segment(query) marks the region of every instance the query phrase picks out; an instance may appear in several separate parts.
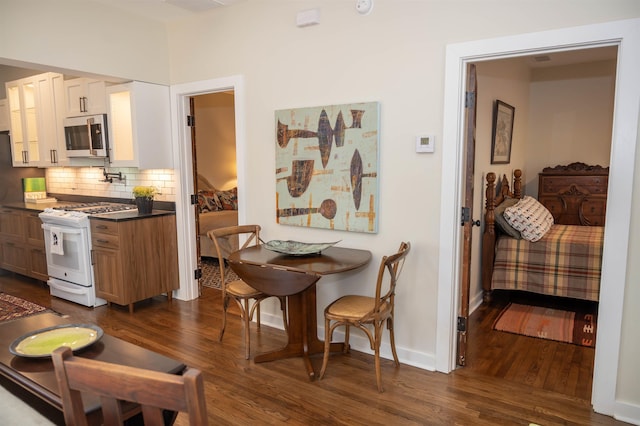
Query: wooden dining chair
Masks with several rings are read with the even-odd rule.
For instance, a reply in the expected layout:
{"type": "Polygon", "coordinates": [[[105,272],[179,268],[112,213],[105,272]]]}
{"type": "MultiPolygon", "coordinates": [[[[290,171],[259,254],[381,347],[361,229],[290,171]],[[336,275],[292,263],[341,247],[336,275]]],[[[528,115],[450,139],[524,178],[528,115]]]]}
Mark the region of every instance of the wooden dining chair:
{"type": "Polygon", "coordinates": [[[52,352],[52,359],[62,401],[64,418],[67,426],[84,426],[88,424],[81,393],[90,393],[100,397],[104,426],[121,425],[127,418],[127,410],[122,407],[136,407],[135,413],[141,411],[145,425],[165,425],[164,412],[187,412],[190,426],[206,426],[208,422],[204,390],[204,383],[201,371],[194,369],[187,369],[183,375],[172,374],[137,368],[73,356],[71,349],[63,346],[52,352]]]}
{"type": "MultiPolygon", "coordinates": [[[[257,326],[260,330],[260,301],[272,296],[257,290],[242,279],[230,280],[225,265],[230,253],[237,250],[260,244],[260,233],[261,227],[257,225],[240,225],[215,229],[208,232],[208,236],[213,242],[217,252],[220,270],[223,307],[222,325],[219,336],[221,342],[226,328],[227,312],[230,300],[234,300],[239,306],[244,327],[245,353],[245,360],[250,358],[250,324],[255,313],[257,326]],[[245,238],[243,244],[238,248],[240,236],[245,238]]],[[[287,318],[286,301],[285,297],[279,297],[285,330],[288,322],[287,318]]]]}
{"type": "Polygon", "coordinates": [[[324,312],[325,320],[325,341],[323,361],[319,379],[323,378],[327,367],[332,336],[335,328],[341,325],[345,326],[344,352],[349,352],[349,338],[350,326],[356,327],[364,331],[369,339],[371,348],[374,352],[374,359],[377,385],[379,392],[383,392],[380,364],[380,348],[382,337],[383,325],[386,323],[390,336],[390,343],[395,364],[399,366],[395,345],[394,326],[394,308],[396,284],[406,257],[410,250],[410,242],[402,242],[397,252],[391,255],[382,257],[377,278],[375,297],[352,295],[343,296],[326,307],[324,312]],[[386,284],[383,295],[383,285],[386,280],[386,284]],[[367,326],[373,326],[373,333],[367,326]]]}

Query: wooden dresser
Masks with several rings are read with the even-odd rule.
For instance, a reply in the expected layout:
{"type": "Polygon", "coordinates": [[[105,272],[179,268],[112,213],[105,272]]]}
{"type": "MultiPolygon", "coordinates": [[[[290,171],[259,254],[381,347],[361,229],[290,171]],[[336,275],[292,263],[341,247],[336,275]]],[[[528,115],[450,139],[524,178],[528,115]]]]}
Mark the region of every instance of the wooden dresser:
{"type": "Polygon", "coordinates": [[[604,226],[605,220],[607,196],[609,167],[591,166],[577,162],[565,166],[561,165],[544,168],[539,177],[538,200],[550,210],[556,224],[563,224],[593,226],[604,226]]]}

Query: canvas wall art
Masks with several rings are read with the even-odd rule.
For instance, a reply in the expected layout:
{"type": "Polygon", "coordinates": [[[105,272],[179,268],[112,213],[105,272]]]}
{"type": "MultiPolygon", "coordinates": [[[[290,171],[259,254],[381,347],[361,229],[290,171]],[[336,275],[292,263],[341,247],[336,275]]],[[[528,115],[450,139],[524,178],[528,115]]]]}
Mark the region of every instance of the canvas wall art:
{"type": "Polygon", "coordinates": [[[376,233],[378,220],[378,178],[379,103],[371,102],[280,110],[276,111],[276,215],[278,223],[297,226],[370,233],[376,233]]]}

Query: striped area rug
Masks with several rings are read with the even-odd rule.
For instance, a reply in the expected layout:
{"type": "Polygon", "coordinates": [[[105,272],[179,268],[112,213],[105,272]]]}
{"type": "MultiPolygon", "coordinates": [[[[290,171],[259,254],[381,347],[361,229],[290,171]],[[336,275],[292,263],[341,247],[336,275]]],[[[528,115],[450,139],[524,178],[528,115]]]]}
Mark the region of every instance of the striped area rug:
{"type": "Polygon", "coordinates": [[[38,313],[51,312],[46,307],[36,304],[15,296],[0,292],[0,322],[13,320],[38,313]]]}
{"type": "Polygon", "coordinates": [[[590,347],[595,347],[596,329],[596,312],[578,312],[512,303],[510,303],[499,315],[494,325],[494,330],[557,341],[590,347]]]}

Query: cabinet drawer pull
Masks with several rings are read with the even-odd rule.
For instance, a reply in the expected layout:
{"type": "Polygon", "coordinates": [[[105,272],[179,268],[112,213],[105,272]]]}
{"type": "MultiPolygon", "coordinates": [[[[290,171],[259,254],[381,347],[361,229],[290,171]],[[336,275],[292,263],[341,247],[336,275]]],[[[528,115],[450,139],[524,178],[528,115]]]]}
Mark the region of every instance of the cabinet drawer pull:
{"type": "Polygon", "coordinates": [[[96,225],[95,227],[98,229],[108,229],[108,227],[104,225],[96,225]]]}
{"type": "Polygon", "coordinates": [[[101,239],[97,239],[97,242],[103,243],[107,244],[105,243],[109,243],[109,240],[101,239]]]}

